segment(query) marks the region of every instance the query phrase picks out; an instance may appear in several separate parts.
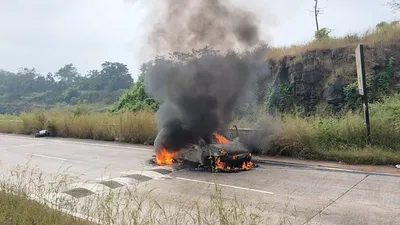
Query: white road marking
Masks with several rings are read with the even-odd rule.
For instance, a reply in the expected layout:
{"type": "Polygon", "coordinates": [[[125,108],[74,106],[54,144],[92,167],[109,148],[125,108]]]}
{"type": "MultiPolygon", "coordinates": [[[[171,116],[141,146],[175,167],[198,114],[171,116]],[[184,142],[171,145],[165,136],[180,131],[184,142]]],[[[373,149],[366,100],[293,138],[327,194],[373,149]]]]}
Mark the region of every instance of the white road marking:
{"type": "Polygon", "coordinates": [[[4,151],[7,150],[14,148],[25,147],[30,147],[41,146],[44,144],[34,143],[32,144],[16,145],[6,147],[0,148],[0,150],[4,151]]]}
{"type": "Polygon", "coordinates": [[[25,153],[28,155],[39,157],[58,160],[64,161],[67,161],[68,159],[56,157],[44,155],[31,153],[25,153]]]}
{"type": "Polygon", "coordinates": [[[116,177],[118,178],[113,178],[109,180],[113,181],[123,184],[125,186],[127,186],[137,184],[137,181],[133,179],[125,177],[116,177]]]}
{"type": "Polygon", "coordinates": [[[131,170],[129,171],[121,172],[121,174],[126,175],[132,175],[137,174],[149,177],[153,179],[171,179],[171,176],[167,175],[164,175],[160,173],[153,171],[145,171],[147,170],[141,171],[131,170]]]}
{"type": "MultiPolygon", "coordinates": [[[[270,194],[272,195],[275,193],[266,191],[254,189],[241,187],[229,185],[222,184],[218,184],[219,186],[231,188],[236,189],[255,192],[266,194],[270,194]]],[[[188,181],[200,183],[209,184],[215,184],[215,183],[203,181],[191,179],[179,177],[175,177],[176,179],[188,181]]]]}
{"type": "Polygon", "coordinates": [[[21,137],[16,137],[11,135],[5,134],[0,134],[3,136],[7,136],[8,138],[19,139],[27,140],[28,139],[32,141],[45,143],[60,143],[73,144],[86,145],[111,148],[127,149],[141,151],[147,152],[151,152],[153,150],[149,148],[133,147],[128,147],[115,145],[103,144],[88,143],[83,141],[82,142],[76,141],[67,141],[61,140],[41,139],[36,139],[21,137]]]}
{"type": "Polygon", "coordinates": [[[105,177],[101,177],[94,179],[97,181],[106,181],[110,180],[110,177],[108,176],[103,176],[105,177]]]}

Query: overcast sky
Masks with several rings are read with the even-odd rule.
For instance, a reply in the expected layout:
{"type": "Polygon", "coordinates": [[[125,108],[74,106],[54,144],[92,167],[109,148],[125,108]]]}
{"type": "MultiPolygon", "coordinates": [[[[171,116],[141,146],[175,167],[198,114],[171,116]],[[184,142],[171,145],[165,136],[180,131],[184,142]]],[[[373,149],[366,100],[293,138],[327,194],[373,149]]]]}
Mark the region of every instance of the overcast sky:
{"type": "MultiPolygon", "coordinates": [[[[11,71],[16,71],[21,67],[35,68],[41,73],[54,72],[64,65],[72,62],[82,74],[89,70],[100,68],[100,64],[105,61],[117,61],[127,64],[135,79],[139,67],[146,59],[141,56],[141,52],[145,50],[147,37],[152,21],[158,16],[150,10],[151,3],[146,4],[130,3],[126,0],[70,0],[66,1],[56,0],[0,0],[0,68],[11,71]]],[[[258,13],[263,23],[262,29],[263,37],[266,41],[275,46],[279,46],[305,42],[313,38],[315,27],[314,18],[311,11],[315,0],[283,0],[279,1],[273,0],[233,0],[242,4],[247,3],[249,8],[258,13]]],[[[333,35],[338,36],[353,32],[363,31],[374,26],[381,21],[390,21],[398,19],[399,14],[393,13],[390,8],[384,5],[387,0],[320,0],[320,4],[324,14],[320,16],[320,27],[327,27],[333,29],[333,35]]]]}

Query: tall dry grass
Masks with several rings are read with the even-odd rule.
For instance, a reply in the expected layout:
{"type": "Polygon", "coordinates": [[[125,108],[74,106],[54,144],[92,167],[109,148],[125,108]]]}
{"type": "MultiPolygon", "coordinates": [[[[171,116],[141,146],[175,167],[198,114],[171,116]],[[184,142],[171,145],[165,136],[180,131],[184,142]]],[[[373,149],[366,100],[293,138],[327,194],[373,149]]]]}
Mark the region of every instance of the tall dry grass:
{"type": "Polygon", "coordinates": [[[293,114],[288,114],[273,118],[270,117],[266,120],[274,120],[275,124],[267,124],[263,126],[257,126],[258,121],[253,121],[246,124],[246,120],[243,119],[237,123],[247,127],[254,127],[261,129],[260,133],[270,133],[259,139],[254,139],[253,141],[259,142],[261,154],[268,155],[278,155],[309,159],[340,161],[353,164],[400,164],[400,95],[396,94],[388,97],[381,102],[370,104],[371,143],[367,143],[367,135],[362,112],[349,112],[340,116],[328,116],[324,117],[318,116],[304,118],[293,114]]]}
{"type": "Polygon", "coordinates": [[[22,113],[19,118],[22,120],[23,128],[15,133],[29,134],[33,134],[43,129],[49,130],[53,136],[74,138],[113,141],[119,141],[140,144],[151,144],[154,140],[157,134],[155,115],[150,112],[127,113],[116,114],[88,113],[77,115],[71,112],[52,110],[54,111],[37,111],[30,113],[22,113]]]}
{"type": "Polygon", "coordinates": [[[367,45],[374,46],[383,44],[400,43],[400,25],[395,25],[389,24],[377,29],[371,29],[361,34],[353,33],[355,34],[349,34],[343,37],[333,37],[321,40],[315,40],[302,44],[276,48],[271,49],[268,53],[267,58],[276,58],[278,59],[287,56],[293,56],[298,55],[305,52],[321,50],[340,48],[351,46],[355,46],[362,43],[367,45]]]}
{"type": "Polygon", "coordinates": [[[18,120],[1,120],[0,118],[0,133],[23,133],[23,125],[22,121],[18,120]]]}
{"type": "MultiPolygon", "coordinates": [[[[270,155],[280,155],[300,158],[342,161],[349,163],[384,164],[400,164],[400,95],[396,94],[385,99],[381,103],[370,104],[371,135],[372,143],[368,145],[365,125],[364,125],[362,112],[349,112],[341,116],[326,116],[302,117],[291,114],[283,115],[279,117],[269,117],[260,114],[258,118],[244,119],[231,123],[243,127],[249,127],[261,130],[258,134],[252,136],[246,140],[253,147],[258,149],[261,154],[270,155]]],[[[75,138],[117,141],[139,144],[152,144],[157,134],[157,126],[154,113],[148,112],[112,114],[88,113],[78,115],[71,112],[53,111],[37,111],[32,113],[23,113],[19,119],[23,122],[11,122],[6,120],[0,121],[0,132],[32,134],[42,129],[48,129],[54,136],[75,138]]]]}

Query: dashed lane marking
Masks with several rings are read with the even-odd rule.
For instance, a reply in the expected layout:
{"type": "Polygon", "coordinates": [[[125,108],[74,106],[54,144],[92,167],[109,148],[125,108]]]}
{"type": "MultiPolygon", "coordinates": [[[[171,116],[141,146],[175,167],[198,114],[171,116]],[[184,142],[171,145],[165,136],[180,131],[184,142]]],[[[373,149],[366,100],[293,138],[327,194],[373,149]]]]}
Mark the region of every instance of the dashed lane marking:
{"type": "Polygon", "coordinates": [[[110,179],[111,180],[119,183],[125,186],[128,186],[133,185],[138,183],[138,181],[128,177],[118,177],[110,179]]]}
{"type": "Polygon", "coordinates": [[[106,181],[100,181],[99,183],[104,185],[110,188],[111,189],[115,189],[121,187],[125,186],[124,185],[116,181],[110,180],[106,181]]]}
{"type": "Polygon", "coordinates": [[[15,148],[28,147],[32,147],[41,146],[45,144],[39,143],[33,143],[31,144],[15,145],[5,147],[1,147],[0,150],[0,151],[4,151],[9,150],[15,148]]]}
{"type": "Polygon", "coordinates": [[[80,198],[84,197],[98,193],[102,193],[111,189],[111,188],[103,184],[97,183],[85,183],[81,182],[79,183],[75,183],[71,185],[69,185],[69,189],[62,192],[68,194],[76,198],[80,198]]]}
{"type": "Polygon", "coordinates": [[[85,188],[74,188],[72,189],[71,189],[67,191],[63,192],[64,193],[69,195],[75,198],[81,198],[89,196],[95,194],[94,192],[89,190],[85,188]]]}
{"type": "Polygon", "coordinates": [[[28,155],[34,156],[37,157],[51,159],[63,161],[67,161],[68,159],[57,157],[44,155],[38,154],[25,153],[28,155]]]}
{"type": "MultiPolygon", "coordinates": [[[[248,188],[236,186],[221,184],[217,184],[220,186],[230,188],[242,190],[247,191],[256,192],[265,194],[269,194],[273,195],[275,193],[271,192],[260,190],[248,188]]],[[[207,184],[215,185],[215,183],[209,182],[198,180],[191,179],[179,177],[175,177],[176,179],[181,180],[187,181],[200,183],[207,184]]]]}
{"type": "Polygon", "coordinates": [[[123,176],[124,177],[126,177],[134,179],[138,181],[139,182],[145,182],[153,179],[150,177],[145,176],[138,174],[128,174],[123,176]]]}
{"type": "Polygon", "coordinates": [[[120,173],[123,174],[125,178],[128,175],[139,175],[143,176],[148,177],[151,179],[171,179],[171,176],[167,175],[165,175],[156,171],[152,170],[148,170],[140,171],[133,170],[131,171],[127,171],[120,173]]]}
{"type": "MultiPolygon", "coordinates": [[[[105,148],[110,148],[123,149],[134,150],[138,151],[149,152],[153,151],[152,148],[141,147],[137,146],[123,146],[115,144],[116,145],[110,144],[105,144],[91,143],[84,141],[71,141],[55,139],[43,138],[45,139],[33,139],[29,137],[14,136],[12,135],[4,134],[0,134],[3,136],[7,136],[7,138],[25,140],[29,139],[30,141],[38,143],[38,142],[43,144],[40,145],[43,145],[47,143],[54,143],[71,144],[75,144],[93,146],[105,148]]],[[[19,147],[21,146],[16,146],[19,147]]]]}
{"type": "Polygon", "coordinates": [[[164,175],[168,174],[172,172],[171,170],[160,168],[156,168],[158,169],[152,169],[152,171],[154,171],[164,175]]]}
{"type": "Polygon", "coordinates": [[[67,189],[63,193],[67,194],[75,198],[83,198],[92,195],[106,192],[110,190],[120,188],[124,186],[128,186],[150,181],[151,180],[156,180],[173,179],[168,174],[172,172],[172,170],[167,168],[153,168],[155,169],[141,171],[133,170],[121,172],[122,176],[114,178],[106,177],[96,178],[94,183],[84,182],[80,182],[69,185],[67,189]]]}

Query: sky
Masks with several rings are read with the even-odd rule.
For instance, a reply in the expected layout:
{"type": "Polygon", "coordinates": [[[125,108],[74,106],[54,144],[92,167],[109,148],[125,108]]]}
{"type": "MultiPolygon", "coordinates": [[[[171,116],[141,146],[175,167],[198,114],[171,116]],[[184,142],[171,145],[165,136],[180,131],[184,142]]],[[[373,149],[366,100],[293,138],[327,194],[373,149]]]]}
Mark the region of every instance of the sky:
{"type": "MultiPolygon", "coordinates": [[[[103,61],[125,62],[135,79],[141,64],[147,60],[146,56],[147,38],[153,24],[158,15],[153,6],[153,2],[162,0],[149,0],[145,3],[131,0],[70,0],[66,1],[56,0],[0,0],[0,69],[16,72],[22,67],[34,68],[40,73],[56,72],[59,68],[69,63],[73,63],[80,73],[84,74],[91,69],[100,69],[103,61]]],[[[314,17],[312,12],[314,0],[231,0],[236,3],[256,13],[261,21],[262,38],[272,46],[281,46],[304,43],[312,39],[315,29],[314,17]]],[[[323,12],[319,17],[320,27],[332,28],[334,36],[341,36],[348,33],[361,32],[373,27],[379,22],[398,20],[400,13],[395,13],[385,4],[388,0],[318,0],[323,12]]]]}

